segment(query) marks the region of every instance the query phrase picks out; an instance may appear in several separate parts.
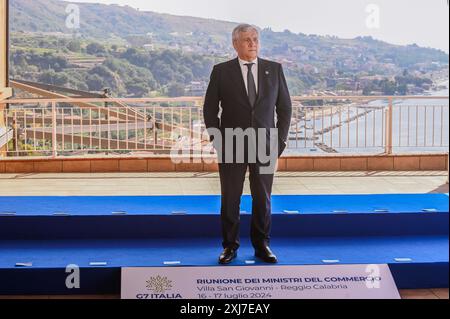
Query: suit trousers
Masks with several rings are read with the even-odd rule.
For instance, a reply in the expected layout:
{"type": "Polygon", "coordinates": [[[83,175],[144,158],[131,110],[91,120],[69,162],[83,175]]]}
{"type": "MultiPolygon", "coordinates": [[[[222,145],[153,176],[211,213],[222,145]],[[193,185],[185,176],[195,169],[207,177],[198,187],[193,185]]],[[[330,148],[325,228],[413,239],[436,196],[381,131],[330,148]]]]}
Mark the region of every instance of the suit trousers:
{"type": "Polygon", "coordinates": [[[238,249],[240,245],[240,207],[244,184],[246,177],[247,170],[249,170],[249,177],[252,200],[252,209],[251,228],[250,233],[252,245],[256,250],[269,244],[271,227],[272,223],[271,218],[271,198],[274,176],[274,174],[260,174],[261,163],[256,163],[223,163],[219,164],[219,170],[221,186],[221,218],[223,241],[223,248],[228,247],[238,249]]]}

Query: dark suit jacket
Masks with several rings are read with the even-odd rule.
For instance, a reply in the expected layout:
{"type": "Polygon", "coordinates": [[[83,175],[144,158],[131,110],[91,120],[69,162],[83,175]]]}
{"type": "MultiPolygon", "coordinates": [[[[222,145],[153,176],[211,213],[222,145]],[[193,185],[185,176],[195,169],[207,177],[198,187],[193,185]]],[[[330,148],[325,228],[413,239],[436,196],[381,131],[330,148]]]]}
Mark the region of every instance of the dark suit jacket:
{"type": "MultiPolygon", "coordinates": [[[[278,128],[279,146],[279,157],[284,150],[288,136],[292,114],[292,105],[286,81],[281,64],[258,58],[258,96],[254,108],[250,104],[238,58],[219,64],[214,67],[206,94],[204,108],[204,121],[207,129],[214,128],[221,130],[224,137],[225,128],[240,128],[244,130],[251,127],[256,129],[264,127],[268,131],[272,128],[278,128]],[[218,118],[219,108],[219,102],[223,110],[220,118],[218,118]],[[275,123],[275,112],[277,116],[277,123],[275,123]]],[[[267,151],[271,140],[267,139],[267,151]]]]}

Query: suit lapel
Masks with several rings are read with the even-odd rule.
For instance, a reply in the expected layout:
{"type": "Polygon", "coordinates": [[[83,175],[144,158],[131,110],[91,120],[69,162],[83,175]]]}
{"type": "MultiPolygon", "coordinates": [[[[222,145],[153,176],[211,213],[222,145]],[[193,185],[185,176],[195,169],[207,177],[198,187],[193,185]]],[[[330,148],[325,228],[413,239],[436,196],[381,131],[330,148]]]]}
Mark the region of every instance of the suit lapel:
{"type": "Polygon", "coordinates": [[[257,99],[255,103],[255,108],[256,108],[259,102],[265,91],[265,82],[266,72],[264,60],[258,58],[258,90],[257,99]]]}
{"type": "Polygon", "coordinates": [[[236,58],[233,64],[233,78],[234,76],[233,82],[238,86],[240,93],[239,93],[246,102],[246,106],[250,108],[251,109],[252,108],[249,101],[248,96],[248,95],[242,73],[238,58],[236,58]]]}

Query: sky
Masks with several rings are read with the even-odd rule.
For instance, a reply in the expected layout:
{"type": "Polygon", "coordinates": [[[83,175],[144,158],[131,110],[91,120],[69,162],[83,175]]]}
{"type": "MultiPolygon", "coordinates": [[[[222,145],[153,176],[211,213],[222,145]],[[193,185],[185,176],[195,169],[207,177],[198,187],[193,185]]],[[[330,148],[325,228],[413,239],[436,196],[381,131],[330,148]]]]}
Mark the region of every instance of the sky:
{"type": "Polygon", "coordinates": [[[73,2],[84,2],[126,5],[146,11],[207,18],[236,22],[244,22],[254,24],[260,27],[270,27],[275,31],[282,31],[288,29],[293,32],[298,33],[325,35],[333,35],[342,38],[353,38],[359,36],[370,36],[390,43],[403,45],[416,43],[421,46],[437,48],[449,53],[449,15],[448,0],[248,0],[244,1],[240,0],[120,0],[76,0],[73,2]]]}

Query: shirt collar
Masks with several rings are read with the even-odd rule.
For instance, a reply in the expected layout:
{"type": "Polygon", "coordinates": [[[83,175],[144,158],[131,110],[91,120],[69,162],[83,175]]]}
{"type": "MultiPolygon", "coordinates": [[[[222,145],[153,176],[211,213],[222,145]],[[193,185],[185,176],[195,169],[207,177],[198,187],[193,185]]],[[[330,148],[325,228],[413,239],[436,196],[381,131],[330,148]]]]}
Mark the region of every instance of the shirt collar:
{"type": "Polygon", "coordinates": [[[254,63],[254,65],[258,65],[258,58],[257,58],[254,60],[250,62],[248,61],[242,60],[242,59],[238,57],[238,58],[240,65],[244,67],[246,63],[247,64],[250,63],[254,63]]]}

